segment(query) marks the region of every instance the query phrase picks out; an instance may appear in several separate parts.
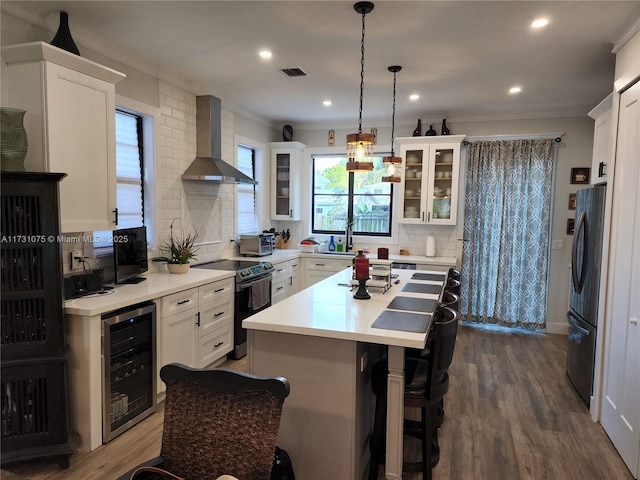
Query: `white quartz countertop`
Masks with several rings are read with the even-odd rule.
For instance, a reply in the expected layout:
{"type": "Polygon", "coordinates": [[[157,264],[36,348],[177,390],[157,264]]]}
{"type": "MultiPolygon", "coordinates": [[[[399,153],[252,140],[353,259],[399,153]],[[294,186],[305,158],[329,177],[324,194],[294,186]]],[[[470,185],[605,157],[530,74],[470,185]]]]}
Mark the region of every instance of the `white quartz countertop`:
{"type": "Polygon", "coordinates": [[[236,276],[234,271],[226,271],[190,268],[186,274],[173,274],[162,272],[146,274],[146,280],[136,284],[130,284],[116,285],[113,290],[107,290],[106,293],[93,295],[65,301],[65,313],[84,316],[91,316],[98,315],[142,302],[155,299],[181,291],[207,284],[215,281],[236,276]]]}
{"type": "MultiPolygon", "coordinates": [[[[272,254],[260,257],[231,257],[232,259],[245,260],[268,261],[266,262],[277,263],[301,257],[310,258],[324,258],[328,257],[335,258],[350,258],[356,255],[358,252],[340,253],[316,253],[302,252],[296,249],[276,249],[272,254]]],[[[420,265],[436,265],[454,267],[456,264],[456,257],[430,257],[418,255],[405,255],[389,254],[389,259],[396,262],[405,263],[414,263],[420,265]]],[[[370,253],[366,256],[371,259],[377,259],[377,253],[370,253]]]]}
{"type": "MultiPolygon", "coordinates": [[[[419,270],[392,270],[399,275],[399,284],[393,284],[385,294],[380,289],[370,288],[371,299],[365,300],[357,300],[353,298],[354,291],[342,285],[351,282],[352,269],[348,268],[244,320],[243,327],[249,329],[296,334],[415,348],[424,348],[427,333],[416,333],[376,328],[370,326],[396,296],[402,296],[438,300],[440,294],[422,294],[400,291],[414,273],[432,273],[444,276],[443,272],[419,270]]],[[[444,282],[411,280],[414,283],[437,284],[443,286],[444,282]]]]}

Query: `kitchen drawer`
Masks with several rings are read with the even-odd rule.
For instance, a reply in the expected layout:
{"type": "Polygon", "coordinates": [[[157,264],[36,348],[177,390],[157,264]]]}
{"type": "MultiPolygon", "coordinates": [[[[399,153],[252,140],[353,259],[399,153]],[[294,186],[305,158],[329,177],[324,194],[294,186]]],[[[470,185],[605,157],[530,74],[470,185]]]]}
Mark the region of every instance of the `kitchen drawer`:
{"type": "Polygon", "coordinates": [[[272,282],[272,305],[275,304],[284,299],[288,297],[288,291],[287,287],[289,282],[289,277],[287,276],[272,282]]]}
{"type": "Polygon", "coordinates": [[[294,260],[290,260],[288,263],[289,270],[292,274],[296,274],[299,271],[301,259],[295,259],[294,260]]]}
{"type": "Polygon", "coordinates": [[[201,286],[198,290],[199,302],[200,305],[228,295],[234,295],[235,281],[234,277],[232,277],[201,286]]]}
{"type": "Polygon", "coordinates": [[[305,269],[310,270],[331,271],[336,273],[349,267],[352,266],[352,258],[350,257],[343,260],[339,259],[329,258],[305,258],[305,269]]]}
{"type": "Polygon", "coordinates": [[[275,270],[272,272],[273,280],[274,283],[278,281],[280,279],[285,278],[288,276],[289,270],[289,263],[285,261],[274,265],[275,270]]]}
{"type": "Polygon", "coordinates": [[[199,338],[226,324],[232,323],[234,314],[234,295],[228,295],[220,299],[200,305],[200,317],[199,338]]]}
{"type": "Polygon", "coordinates": [[[199,368],[204,368],[232,351],[233,347],[233,323],[223,326],[199,338],[198,345],[198,354],[199,368]]]}
{"type": "Polygon", "coordinates": [[[190,308],[198,306],[198,288],[193,288],[163,297],[161,305],[162,307],[162,316],[172,315],[190,308]]]}

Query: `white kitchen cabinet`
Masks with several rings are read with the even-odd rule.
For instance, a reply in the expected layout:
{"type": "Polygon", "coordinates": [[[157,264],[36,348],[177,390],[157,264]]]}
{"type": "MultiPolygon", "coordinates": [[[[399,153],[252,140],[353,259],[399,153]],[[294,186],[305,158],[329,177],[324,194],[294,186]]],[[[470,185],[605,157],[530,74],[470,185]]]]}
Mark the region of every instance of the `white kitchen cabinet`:
{"type": "Polygon", "coordinates": [[[85,232],[114,229],[117,225],[116,197],[115,86],[126,75],[42,42],[2,47],[2,57],[6,65],[7,105],[26,110],[24,122],[29,144],[25,165],[27,171],[61,172],[67,174],[60,186],[61,231],[66,232],[85,232]]]}
{"type": "Polygon", "coordinates": [[[611,222],[606,299],[602,387],[601,424],[636,479],[640,471],[640,299],[640,200],[638,189],[640,181],[640,83],[636,83],[620,95],[616,145],[616,158],[613,182],[611,222]]]}
{"type": "Polygon", "coordinates": [[[399,223],[414,224],[447,225],[455,225],[457,220],[460,158],[460,145],[465,135],[436,137],[402,137],[396,139],[401,148],[400,154],[403,159],[403,166],[401,170],[399,223]]]}
{"type": "Polygon", "coordinates": [[[613,93],[611,93],[595,107],[589,112],[589,116],[594,119],[594,131],[593,152],[590,183],[594,185],[607,182],[607,170],[614,168],[612,154],[613,127],[612,116],[613,93]]]}
{"type": "Polygon", "coordinates": [[[273,264],[275,269],[273,273],[272,284],[272,304],[275,304],[299,291],[299,271],[300,259],[294,259],[273,264]]]}
{"type": "Polygon", "coordinates": [[[290,220],[297,221],[301,220],[301,200],[300,181],[302,157],[305,145],[299,142],[273,142],[269,144],[271,163],[271,220],[290,220]]]}
{"type": "Polygon", "coordinates": [[[310,257],[304,258],[304,263],[303,288],[307,288],[312,285],[337,273],[347,268],[352,267],[352,257],[341,258],[325,257],[319,255],[316,257],[310,257]]]}
{"type": "MultiPolygon", "coordinates": [[[[161,301],[161,344],[158,364],[159,368],[166,364],[176,362],[197,368],[203,368],[221,359],[233,349],[234,289],[235,283],[232,277],[163,297],[161,301]]],[[[164,383],[158,380],[158,392],[164,391],[164,383]]]]}
{"type": "Polygon", "coordinates": [[[288,297],[300,291],[300,263],[301,263],[300,259],[296,259],[288,261],[289,267],[289,276],[287,288],[287,297],[288,297]]]}

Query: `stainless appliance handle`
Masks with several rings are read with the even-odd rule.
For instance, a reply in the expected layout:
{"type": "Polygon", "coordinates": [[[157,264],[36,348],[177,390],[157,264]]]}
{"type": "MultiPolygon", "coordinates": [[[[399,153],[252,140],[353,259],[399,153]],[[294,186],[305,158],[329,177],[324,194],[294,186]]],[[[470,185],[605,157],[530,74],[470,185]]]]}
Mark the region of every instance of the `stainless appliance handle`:
{"type": "Polygon", "coordinates": [[[261,281],[266,278],[270,278],[273,276],[270,274],[263,276],[258,279],[255,280],[250,282],[238,284],[238,289],[243,290],[252,286],[256,283],[261,281]]]}
{"type": "Polygon", "coordinates": [[[590,332],[579,325],[574,318],[577,319],[577,318],[573,313],[569,312],[567,312],[567,320],[569,324],[578,330],[581,334],[589,336],[590,332]]]}
{"type": "Polygon", "coordinates": [[[574,289],[578,294],[582,292],[585,280],[585,271],[587,267],[587,259],[588,255],[587,248],[588,240],[586,226],[586,212],[581,212],[578,220],[578,224],[575,229],[572,247],[572,281],[574,289]],[[583,239],[583,254],[581,260],[580,271],[578,275],[578,265],[577,252],[579,239],[582,233],[583,239]]]}

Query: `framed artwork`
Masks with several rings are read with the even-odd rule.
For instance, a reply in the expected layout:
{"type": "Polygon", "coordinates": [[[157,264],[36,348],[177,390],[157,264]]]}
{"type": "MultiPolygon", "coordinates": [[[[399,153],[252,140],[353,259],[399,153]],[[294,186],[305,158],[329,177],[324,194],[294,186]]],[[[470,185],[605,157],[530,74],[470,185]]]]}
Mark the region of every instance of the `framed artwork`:
{"type": "Polygon", "coordinates": [[[589,184],[590,178],[590,168],[571,168],[571,179],[570,184],[589,184]]]}
{"type": "Polygon", "coordinates": [[[567,235],[573,235],[574,233],[575,227],[574,222],[575,224],[575,220],[573,219],[568,219],[567,222],[567,232],[566,230],[567,235]]]}
{"type": "Polygon", "coordinates": [[[576,208],[576,193],[570,193],[569,196],[568,209],[571,210],[575,210],[576,208]]]}

